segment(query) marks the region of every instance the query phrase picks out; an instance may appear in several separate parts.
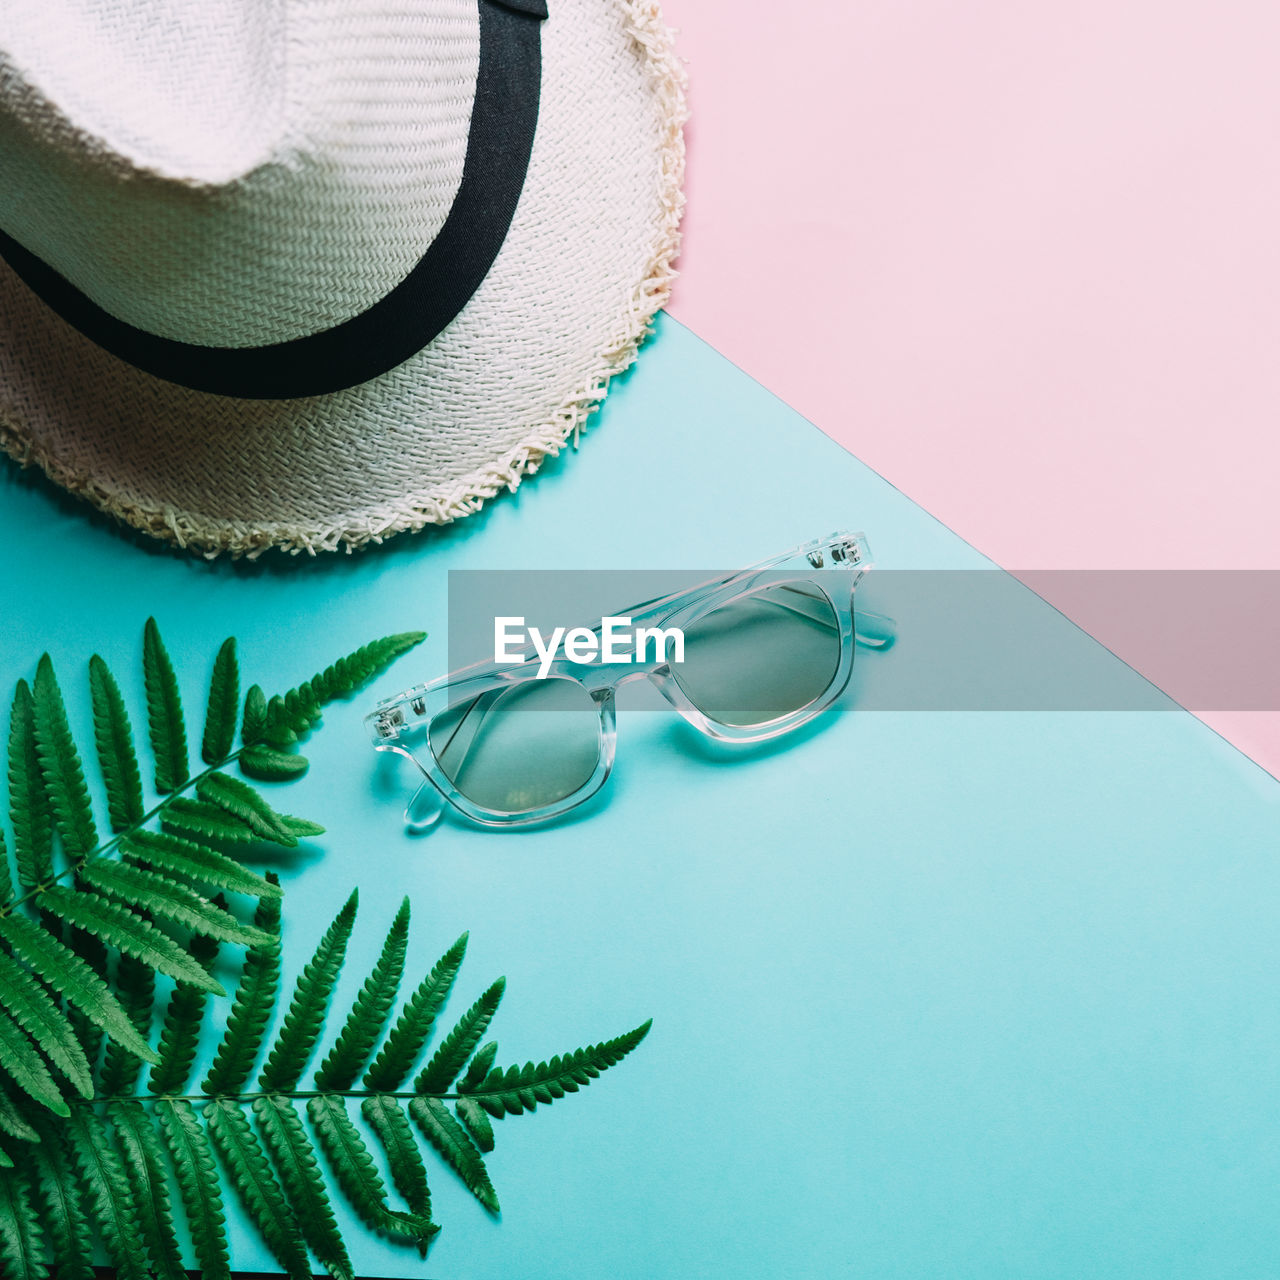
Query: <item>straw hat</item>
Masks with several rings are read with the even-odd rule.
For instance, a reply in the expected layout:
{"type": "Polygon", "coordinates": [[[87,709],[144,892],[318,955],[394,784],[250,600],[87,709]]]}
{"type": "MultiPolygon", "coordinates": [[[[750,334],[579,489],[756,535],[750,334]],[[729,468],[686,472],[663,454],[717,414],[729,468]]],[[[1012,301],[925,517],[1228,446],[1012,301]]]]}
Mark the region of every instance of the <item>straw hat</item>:
{"type": "Polygon", "coordinates": [[[629,364],[669,290],[681,211],[683,78],[654,0],[35,0],[5,7],[0,57],[0,448],[133,526],[205,554],[349,548],[472,513],[574,438],[615,374],[629,364]]]}

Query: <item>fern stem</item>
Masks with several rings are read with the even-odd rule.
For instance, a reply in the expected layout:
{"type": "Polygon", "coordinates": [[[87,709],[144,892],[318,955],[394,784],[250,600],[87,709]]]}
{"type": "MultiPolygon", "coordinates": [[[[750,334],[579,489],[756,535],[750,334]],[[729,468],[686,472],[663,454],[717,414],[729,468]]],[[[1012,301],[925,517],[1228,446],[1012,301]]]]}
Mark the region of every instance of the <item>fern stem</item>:
{"type": "Polygon", "coordinates": [[[204,771],[186,781],[162,799],[133,824],[54,874],[25,893],[0,907],[0,918],[13,913],[16,908],[37,898],[67,876],[75,873],[89,862],[111,852],[122,842],[145,828],[150,821],[162,813],[171,803],[211,774],[225,768],[236,761],[247,748],[242,746],[220,761],[207,767],[204,771]]]}
{"type": "Polygon", "coordinates": [[[332,1097],[353,1100],[381,1097],[407,1101],[419,1098],[433,1098],[443,1101],[455,1101],[464,1098],[478,1098],[502,1091],[490,1090],[464,1094],[452,1093],[404,1091],[400,1092],[362,1091],[351,1090],[333,1091],[316,1090],[309,1091],[261,1091],[236,1094],[138,1095],[100,1096],[92,1099],[92,1105],[124,1101],[149,1103],[186,1101],[195,1104],[206,1104],[221,1100],[240,1104],[268,1098],[280,1098],[290,1100],[306,1100],[323,1097],[332,1097]]]}

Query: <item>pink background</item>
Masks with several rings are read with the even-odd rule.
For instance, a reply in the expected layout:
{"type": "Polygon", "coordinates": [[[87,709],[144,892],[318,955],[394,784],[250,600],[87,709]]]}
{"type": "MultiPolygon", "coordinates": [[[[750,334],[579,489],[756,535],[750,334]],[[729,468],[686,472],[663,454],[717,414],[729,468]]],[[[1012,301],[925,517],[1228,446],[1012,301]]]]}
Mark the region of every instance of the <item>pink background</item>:
{"type": "MultiPolygon", "coordinates": [[[[1235,0],[950,4],[935,0],[817,0],[773,5],[664,0],[692,77],[687,242],[672,313],[1006,569],[1180,566],[1280,568],[1277,412],[1280,408],[1280,6],[1235,0]]],[[[1280,771],[1280,715],[1205,717],[1273,772],[1280,771]]]]}

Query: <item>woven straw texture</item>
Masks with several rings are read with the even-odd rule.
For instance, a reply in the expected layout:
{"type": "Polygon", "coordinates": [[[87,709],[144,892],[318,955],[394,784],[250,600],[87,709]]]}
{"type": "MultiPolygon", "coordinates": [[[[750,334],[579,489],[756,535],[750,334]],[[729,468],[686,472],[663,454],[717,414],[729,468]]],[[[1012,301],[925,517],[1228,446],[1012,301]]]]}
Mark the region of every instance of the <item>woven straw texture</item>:
{"type": "MultiPolygon", "coordinates": [[[[103,352],[53,315],[0,264],[0,447],[128,524],[206,555],[347,549],[471,513],[575,438],[614,374],[630,364],[670,286],[682,204],[684,79],[654,0],[555,0],[543,33],[544,83],[534,154],[514,223],[490,275],[458,318],[420,354],[376,380],[334,395],[299,401],[242,401],[193,392],[149,377],[103,352]]],[[[158,131],[81,101],[75,119],[93,118],[89,145],[48,102],[28,91],[29,111],[0,143],[28,182],[25,212],[0,207],[0,220],[35,249],[121,318],[185,340],[240,346],[310,332],[364,308],[406,272],[443,222],[460,178],[478,49],[474,0],[439,2],[422,32],[422,3],[361,7],[346,0],[285,0],[288,75],[236,128],[222,153],[196,155],[177,120],[158,131]],[[124,179],[92,186],[111,197],[71,205],[89,151],[94,165],[132,167],[124,179]],[[388,75],[395,49],[417,51],[388,75]]]]}

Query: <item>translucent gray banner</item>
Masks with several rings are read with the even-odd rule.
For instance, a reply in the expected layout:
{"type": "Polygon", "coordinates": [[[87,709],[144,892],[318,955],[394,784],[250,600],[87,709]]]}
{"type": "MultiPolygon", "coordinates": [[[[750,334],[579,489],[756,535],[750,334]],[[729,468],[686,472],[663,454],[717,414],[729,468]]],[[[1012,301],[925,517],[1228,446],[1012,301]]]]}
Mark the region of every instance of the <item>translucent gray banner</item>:
{"type": "MultiPolygon", "coordinates": [[[[1280,571],[1042,571],[873,571],[863,575],[856,588],[855,617],[889,616],[897,636],[888,650],[858,647],[850,693],[862,709],[941,711],[1153,711],[1182,707],[1196,712],[1280,710],[1280,571]]],[[[625,616],[630,605],[723,577],[732,571],[567,571],[467,570],[449,573],[449,658],[451,670],[494,657],[495,617],[521,617],[547,634],[556,627],[590,626],[606,615],[625,616]]],[[[846,590],[851,574],[816,575],[817,583],[846,590]]],[[[639,708],[661,705],[653,698],[633,694],[623,702],[639,708]]]]}

